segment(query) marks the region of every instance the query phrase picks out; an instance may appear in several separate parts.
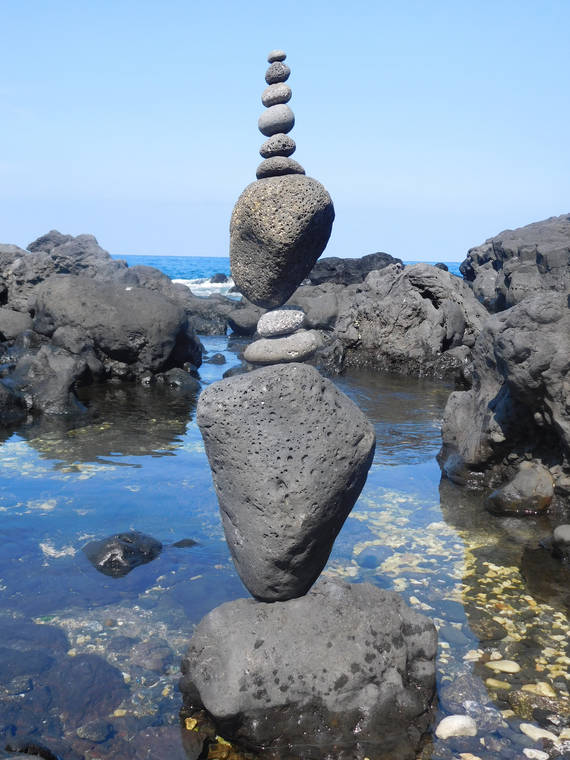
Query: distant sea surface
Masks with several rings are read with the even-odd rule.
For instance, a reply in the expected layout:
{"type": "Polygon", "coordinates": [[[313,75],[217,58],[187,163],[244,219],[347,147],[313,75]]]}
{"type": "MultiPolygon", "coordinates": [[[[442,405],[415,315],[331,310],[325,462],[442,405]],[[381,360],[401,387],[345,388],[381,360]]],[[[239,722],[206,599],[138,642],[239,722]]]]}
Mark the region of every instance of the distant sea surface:
{"type": "MultiPolygon", "coordinates": [[[[162,255],[134,255],[127,254],[113,256],[113,258],[125,260],[130,266],[139,265],[145,265],[157,268],[174,280],[184,283],[197,295],[208,295],[216,292],[225,295],[233,284],[233,279],[225,283],[214,284],[209,281],[214,274],[222,273],[230,277],[230,266],[229,257],[178,256],[162,255]]],[[[451,273],[460,276],[459,266],[460,262],[445,262],[451,273]]],[[[406,265],[421,263],[416,261],[404,261],[406,265]]],[[[433,264],[437,262],[422,262],[433,264]]]]}

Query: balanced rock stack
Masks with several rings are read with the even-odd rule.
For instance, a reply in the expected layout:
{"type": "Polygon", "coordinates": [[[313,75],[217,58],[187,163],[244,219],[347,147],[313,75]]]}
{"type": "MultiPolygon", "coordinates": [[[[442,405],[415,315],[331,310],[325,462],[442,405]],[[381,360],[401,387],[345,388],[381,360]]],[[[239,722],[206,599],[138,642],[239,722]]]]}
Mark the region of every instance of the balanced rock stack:
{"type": "Polygon", "coordinates": [[[259,130],[268,137],[259,150],[264,159],[257,169],[258,180],[248,185],[236,203],[230,225],[230,260],[233,278],[240,292],[256,305],[271,309],[284,303],[308,274],[328,243],[334,217],[334,208],[328,192],[318,181],[306,176],[303,168],[290,157],[297,147],[287,133],[294,127],[294,115],[287,103],[291,96],[291,88],[285,83],[291,71],[285,63],[285,52],[273,51],[268,55],[269,67],[266,73],[267,87],[261,96],[266,109],[258,120],[259,130]]]}
{"type": "MultiPolygon", "coordinates": [[[[365,583],[353,585],[336,581],[317,580],[328,559],[334,542],[363,487],[375,452],[375,430],[356,405],[313,367],[295,361],[265,367],[209,385],[198,400],[197,415],[219,502],[225,535],[238,573],[254,599],[237,599],[212,610],[197,626],[182,664],[181,688],[186,711],[208,710],[221,734],[251,749],[267,749],[271,758],[302,751],[304,757],[364,758],[412,760],[430,723],[435,689],[436,630],[431,621],[408,608],[398,595],[365,583]]],[[[231,226],[231,271],[242,293],[260,306],[280,306],[304,278],[326,245],[334,214],[328,193],[318,182],[299,173],[264,175],[245,190],[235,206],[231,226]]],[[[271,52],[264,103],[269,107],[259,126],[270,131],[263,149],[269,158],[290,158],[269,151],[291,151],[286,132],[294,123],[286,103],[290,96],[283,52],[271,52]]],[[[259,332],[270,346],[305,335],[302,312],[287,309],[265,313],[258,323],[259,332]]]]}
{"type": "Polygon", "coordinates": [[[302,311],[294,309],[280,309],[267,312],[260,318],[257,327],[257,333],[262,337],[248,345],[244,352],[244,360],[254,364],[271,364],[295,361],[303,361],[311,357],[321,344],[320,334],[316,331],[303,329],[305,316],[302,311]]]}

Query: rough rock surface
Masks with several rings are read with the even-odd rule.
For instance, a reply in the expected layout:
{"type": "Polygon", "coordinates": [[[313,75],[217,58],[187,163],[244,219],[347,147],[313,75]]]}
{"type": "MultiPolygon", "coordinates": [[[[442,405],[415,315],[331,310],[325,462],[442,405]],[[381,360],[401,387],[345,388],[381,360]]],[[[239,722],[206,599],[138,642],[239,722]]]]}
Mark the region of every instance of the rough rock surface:
{"type": "Polygon", "coordinates": [[[290,68],[285,64],[280,61],[276,61],[271,63],[266,72],[265,79],[268,85],[284,82],[290,77],[290,68]]]}
{"type": "Polygon", "coordinates": [[[16,311],[6,308],[0,308],[0,341],[10,341],[14,340],[23,332],[32,328],[33,324],[31,317],[26,313],[16,311]]]}
{"type": "Polygon", "coordinates": [[[270,85],[264,90],[261,97],[262,103],[265,107],[270,107],[274,105],[283,104],[287,103],[291,99],[292,91],[288,85],[282,82],[270,85]]]}
{"type": "Polygon", "coordinates": [[[244,352],[244,359],[254,364],[274,364],[282,362],[290,362],[303,361],[313,355],[321,343],[318,333],[314,331],[303,330],[290,335],[272,338],[262,338],[248,345],[244,352]]]}
{"type": "Polygon", "coordinates": [[[471,282],[476,296],[493,312],[505,309],[518,303],[524,298],[541,290],[551,290],[566,294],[570,289],[570,213],[554,217],[513,230],[506,230],[487,240],[483,245],[470,249],[460,269],[467,281],[471,282]]]}
{"type": "Polygon", "coordinates": [[[198,624],[183,662],[182,690],[186,705],[204,705],[216,720],[222,734],[252,747],[287,748],[297,757],[301,747],[313,744],[322,755],[346,760],[366,746],[376,760],[412,760],[416,755],[422,734],[428,729],[435,690],[435,659],[437,636],[432,622],[409,608],[398,595],[366,583],[357,585],[321,580],[308,595],[290,602],[267,604],[244,598],[224,604],[211,612],[198,624]]]}
{"type": "Polygon", "coordinates": [[[91,541],[83,547],[83,551],[91,563],[99,572],[112,577],[123,577],[136,567],[151,561],[159,555],[162,549],[162,544],[152,537],[136,531],[132,531],[115,535],[103,539],[91,541]]]}
{"type": "Polygon", "coordinates": [[[547,468],[539,464],[525,461],[521,463],[517,472],[512,480],[489,494],[487,506],[490,511],[502,514],[533,514],[543,512],[548,509],[553,497],[553,480],[547,468]]]}
{"type": "Polygon", "coordinates": [[[439,458],[444,472],[457,482],[498,486],[511,479],[523,460],[533,460],[548,467],[555,484],[555,495],[567,500],[570,495],[570,411],[568,404],[570,353],[570,313],[566,296],[551,292],[542,292],[525,300],[508,310],[492,316],[486,323],[473,348],[473,385],[469,390],[451,393],[445,410],[442,431],[443,445],[439,458]]]}
{"type": "Polygon", "coordinates": [[[198,367],[201,362],[201,351],[183,308],[159,294],[142,288],[129,288],[110,281],[104,282],[85,277],[55,275],[37,288],[36,299],[35,331],[51,337],[59,324],[77,327],[93,340],[96,351],[110,373],[137,376],[148,370],[156,372],[190,361],[198,367]],[[116,362],[127,369],[117,370],[116,362]]]}
{"type": "Polygon", "coordinates": [[[260,146],[260,153],[263,158],[269,158],[275,156],[282,156],[287,157],[291,155],[295,152],[296,146],[295,141],[289,136],[283,133],[279,133],[273,135],[260,146]]]}
{"type": "Polygon", "coordinates": [[[401,260],[383,252],[377,252],[357,258],[324,257],[318,260],[308,275],[311,284],[316,285],[331,282],[344,285],[348,285],[363,282],[369,272],[382,269],[391,264],[403,265],[401,260]]]}
{"type": "Polygon", "coordinates": [[[313,368],[301,363],[267,367],[212,384],[202,394],[198,403],[197,418],[203,437],[220,506],[225,534],[238,572],[249,591],[257,598],[269,601],[288,599],[306,593],[325,565],[336,537],[360,493],[373,457],[375,438],[372,426],[354,403],[313,368]]]}
{"type": "Polygon", "coordinates": [[[240,292],[258,306],[273,308],[283,304],[308,274],[327,244],[334,218],[333,204],[325,188],[318,181],[303,175],[287,175],[282,177],[273,177],[251,183],[243,192],[234,207],[230,228],[230,258],[233,277],[240,292]]]}
{"type": "Polygon", "coordinates": [[[370,366],[383,370],[422,376],[448,377],[461,373],[467,361],[468,352],[488,315],[484,307],[476,300],[467,284],[450,274],[427,264],[417,264],[403,269],[398,265],[390,265],[381,270],[370,272],[362,285],[349,286],[342,292],[335,332],[345,348],[345,362],[349,365],[370,366]]]}
{"type": "Polygon", "coordinates": [[[303,326],[305,316],[302,311],[293,309],[281,309],[270,311],[261,316],[257,325],[257,331],[263,337],[269,337],[287,335],[299,329],[303,326]]]}
{"type": "Polygon", "coordinates": [[[281,156],[274,156],[261,162],[257,168],[256,173],[257,179],[261,179],[274,176],[283,176],[289,174],[296,174],[305,175],[305,169],[296,161],[290,158],[281,156]]]}

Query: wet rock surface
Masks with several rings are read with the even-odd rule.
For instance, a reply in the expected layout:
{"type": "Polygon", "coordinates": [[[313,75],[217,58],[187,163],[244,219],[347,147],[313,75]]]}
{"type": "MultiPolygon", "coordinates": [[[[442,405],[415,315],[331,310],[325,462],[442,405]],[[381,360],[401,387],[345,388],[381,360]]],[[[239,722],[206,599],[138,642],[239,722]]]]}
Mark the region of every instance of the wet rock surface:
{"type": "Polygon", "coordinates": [[[136,531],[132,531],[118,534],[104,539],[89,542],[83,547],[83,551],[93,566],[100,572],[106,575],[117,578],[125,576],[135,568],[142,564],[146,564],[156,558],[162,550],[162,544],[152,537],[136,531]]]}
{"type": "Polygon", "coordinates": [[[203,436],[222,515],[227,540],[239,574],[249,591],[258,598],[266,600],[288,599],[305,593],[315,581],[325,564],[336,536],[362,489],[371,463],[375,440],[372,428],[358,407],[311,367],[294,363],[286,365],[275,365],[216,383],[203,391],[198,404],[197,419],[203,436]]]}
{"type": "Polygon", "coordinates": [[[435,688],[434,663],[437,636],[430,620],[408,608],[399,596],[367,584],[353,585],[321,580],[308,595],[285,604],[268,604],[242,599],[218,607],[199,623],[183,663],[182,691],[187,704],[199,700],[215,718],[226,735],[252,747],[285,748],[313,744],[323,752],[335,750],[342,756],[343,748],[372,744],[374,758],[413,758],[429,722],[431,702],[435,688]]]}

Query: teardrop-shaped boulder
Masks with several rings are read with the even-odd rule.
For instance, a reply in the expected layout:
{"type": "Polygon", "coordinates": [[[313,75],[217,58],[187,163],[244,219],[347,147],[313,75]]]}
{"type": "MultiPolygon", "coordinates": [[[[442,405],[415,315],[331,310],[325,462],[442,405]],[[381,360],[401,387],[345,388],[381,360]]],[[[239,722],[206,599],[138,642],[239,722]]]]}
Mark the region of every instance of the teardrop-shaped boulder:
{"type": "Polygon", "coordinates": [[[237,287],[244,296],[257,305],[266,308],[274,308],[283,304],[306,277],[325,248],[331,232],[334,215],[333,203],[324,186],[313,178],[298,173],[266,178],[252,183],[243,191],[233,210],[230,227],[230,259],[232,274],[237,287]]]}

